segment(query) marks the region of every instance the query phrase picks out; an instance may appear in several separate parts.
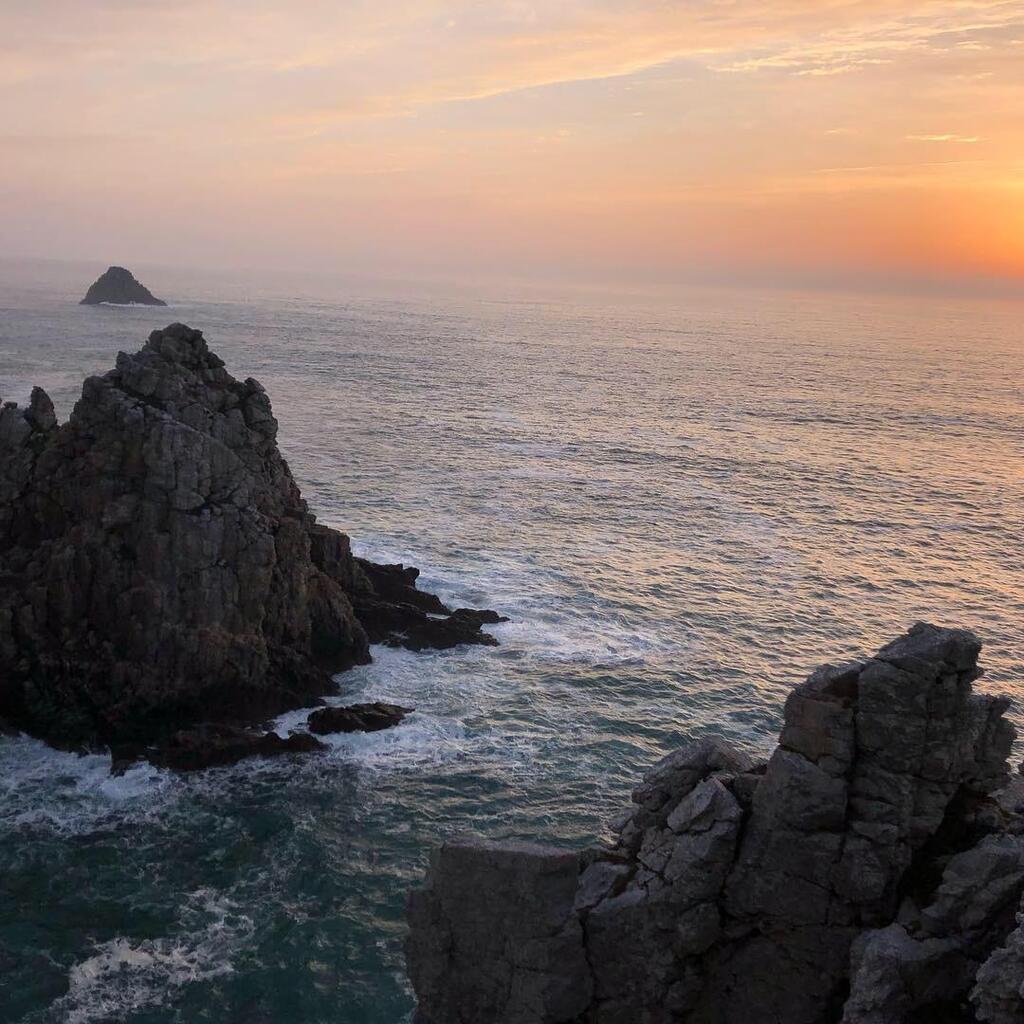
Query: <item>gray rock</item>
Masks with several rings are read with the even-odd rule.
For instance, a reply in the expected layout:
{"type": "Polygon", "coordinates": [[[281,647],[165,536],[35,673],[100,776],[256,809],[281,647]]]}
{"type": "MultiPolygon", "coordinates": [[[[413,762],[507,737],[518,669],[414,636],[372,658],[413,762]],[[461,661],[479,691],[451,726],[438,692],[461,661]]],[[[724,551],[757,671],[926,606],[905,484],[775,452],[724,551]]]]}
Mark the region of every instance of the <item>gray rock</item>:
{"type": "Polygon", "coordinates": [[[1024,912],[1017,914],[1017,927],[1008,934],[1003,944],[989,956],[978,970],[975,984],[971,992],[971,999],[978,1019],[989,1024],[1024,1024],[1024,912]]]}
{"type": "Polygon", "coordinates": [[[572,913],[580,867],[578,854],[520,842],[495,843],[469,839],[446,843],[433,857],[427,889],[411,895],[408,914],[412,927],[405,951],[419,1002],[418,1015],[423,1024],[442,1024],[449,1021],[492,1021],[498,1024],[526,1021],[570,1022],[576,1020],[591,1001],[591,981],[583,949],[581,924],[572,913]]]}
{"type": "MultiPolygon", "coordinates": [[[[1006,700],[972,694],[980,644],[971,633],[920,624],[864,662],[820,669],[788,697],[779,746],[763,767],[715,739],[689,744],[658,762],[633,794],[633,809],[616,822],[617,843],[611,852],[582,860],[574,898],[562,895],[549,929],[578,943],[587,968],[581,979],[577,952],[569,952],[577,1000],[568,1002],[580,1024],[816,1024],[905,1024],[960,1014],[972,987],[979,1016],[1004,1024],[1024,981],[1024,939],[1011,931],[1024,884],[1021,791],[993,793],[1005,783],[1013,730],[1003,718],[1006,700]]],[[[411,916],[410,971],[423,1010],[422,965],[431,963],[430,993],[448,992],[444,1005],[431,994],[429,1024],[539,1023],[560,1020],[537,1004],[491,1015],[491,1003],[465,1003],[460,994],[470,982],[463,973],[453,988],[448,950],[463,940],[464,902],[480,913],[480,899],[462,894],[456,869],[436,861],[426,890],[413,898],[431,906],[445,893],[445,926],[421,914],[411,916]]],[[[487,951],[473,966],[482,977],[506,977],[509,967],[502,908],[498,906],[487,951]]]]}

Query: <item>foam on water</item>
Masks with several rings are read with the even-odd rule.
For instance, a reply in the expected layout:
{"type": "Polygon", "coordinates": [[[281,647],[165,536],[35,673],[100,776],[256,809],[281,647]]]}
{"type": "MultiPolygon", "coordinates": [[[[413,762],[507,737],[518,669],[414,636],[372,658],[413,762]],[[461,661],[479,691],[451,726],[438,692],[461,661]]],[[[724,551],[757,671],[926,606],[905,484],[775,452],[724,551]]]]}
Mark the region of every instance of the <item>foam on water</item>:
{"type": "Polygon", "coordinates": [[[184,986],[217,978],[232,971],[234,958],[252,936],[255,923],[225,896],[206,889],[189,894],[181,913],[180,929],[171,935],[138,942],[121,936],[96,945],[91,956],[73,965],[68,973],[68,992],[39,1016],[39,1021],[59,1021],[65,1024],[94,1024],[127,1019],[136,1011],[168,1004],[173,1001],[175,990],[184,986]]]}
{"type": "Polygon", "coordinates": [[[110,754],[82,755],[54,750],[40,741],[23,736],[0,742],[0,840],[7,834],[13,842],[17,834],[39,831],[66,836],[87,833],[123,823],[128,820],[140,823],[153,818],[167,802],[174,799],[180,788],[174,776],[147,765],[137,765],[120,776],[112,776],[110,754]]]}

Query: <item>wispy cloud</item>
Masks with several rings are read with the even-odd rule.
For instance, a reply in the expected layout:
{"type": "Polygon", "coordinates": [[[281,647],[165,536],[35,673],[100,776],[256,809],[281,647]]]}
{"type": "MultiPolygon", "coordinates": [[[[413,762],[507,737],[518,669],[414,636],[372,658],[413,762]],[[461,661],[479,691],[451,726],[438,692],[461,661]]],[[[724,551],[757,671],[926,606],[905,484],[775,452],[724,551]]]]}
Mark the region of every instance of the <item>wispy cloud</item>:
{"type": "Polygon", "coordinates": [[[949,133],[942,134],[911,134],[906,136],[907,140],[934,143],[947,143],[970,144],[977,143],[983,140],[978,136],[966,136],[949,133]]]}
{"type": "MultiPolygon", "coordinates": [[[[910,191],[921,196],[955,192],[958,201],[982,206],[997,192],[1019,202],[1024,156],[1024,8],[1019,0],[719,0],[670,4],[655,0],[572,0],[548,5],[526,0],[223,0],[37,0],[0,11],[0,219],[27,224],[25,195],[80,204],[82,224],[128,188],[154,195],[147,208],[189,212],[207,202],[223,222],[234,216],[240,236],[255,232],[253,208],[285,232],[304,222],[308,245],[320,244],[318,229],[378,252],[374,222],[394,224],[396,253],[435,251],[460,231],[500,246],[509,237],[551,238],[551,224],[587,203],[586,218],[574,223],[581,259],[637,230],[620,213],[627,202],[664,211],[646,225],[652,250],[667,249],[674,216],[714,198],[718,230],[738,252],[755,243],[722,211],[807,201],[802,217],[820,217],[820,196],[883,235],[910,191]],[[938,154],[979,156],[977,161],[934,161],[938,154]]],[[[841,256],[845,243],[840,231],[799,256],[811,263],[841,256]]],[[[704,235],[682,231],[697,251],[704,235]]],[[[168,222],[167,238],[182,237],[168,222]]]]}

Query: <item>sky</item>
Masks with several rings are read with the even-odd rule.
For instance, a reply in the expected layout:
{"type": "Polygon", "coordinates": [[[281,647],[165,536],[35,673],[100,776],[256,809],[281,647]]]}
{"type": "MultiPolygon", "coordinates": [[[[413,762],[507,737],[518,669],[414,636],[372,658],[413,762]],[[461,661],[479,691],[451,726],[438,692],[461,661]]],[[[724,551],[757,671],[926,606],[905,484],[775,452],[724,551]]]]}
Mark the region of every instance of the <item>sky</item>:
{"type": "Polygon", "coordinates": [[[574,281],[743,283],[1024,291],[1024,0],[953,0],[887,3],[870,0],[574,0],[467,2],[436,0],[31,0],[0,0],[0,250],[4,255],[208,267],[255,267],[404,276],[508,277],[574,281]]]}

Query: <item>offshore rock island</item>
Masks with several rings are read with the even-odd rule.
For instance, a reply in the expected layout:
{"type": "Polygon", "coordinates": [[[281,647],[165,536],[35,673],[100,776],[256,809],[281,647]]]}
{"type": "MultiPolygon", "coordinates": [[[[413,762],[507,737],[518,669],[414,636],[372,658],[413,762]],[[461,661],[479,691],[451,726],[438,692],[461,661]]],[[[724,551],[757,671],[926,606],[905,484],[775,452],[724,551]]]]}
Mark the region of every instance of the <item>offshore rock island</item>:
{"type": "MultiPolygon", "coordinates": [[[[416,568],[376,564],[353,557],[347,535],[315,522],[277,446],[277,422],[260,383],[234,380],[197,330],[174,324],[152,334],[140,352],[119,354],[113,371],[88,379],[67,423],[58,424],[50,398],[37,387],[26,409],[8,401],[0,411],[0,720],[56,745],[74,748],[110,747],[122,761],[145,755],[155,762],[188,769],[231,762],[242,756],[319,749],[321,742],[306,732],[286,738],[246,728],[337,691],[333,673],[370,660],[371,641],[419,649],[498,643],[480,625],[503,620],[495,612],[448,608],[436,596],[416,589],[416,568]]],[[[399,722],[408,709],[361,704],[348,715],[320,716],[317,732],[379,728],[399,722]]]]}
{"type": "Polygon", "coordinates": [[[767,762],[758,762],[719,740],[702,740],[677,749],[652,768],[633,794],[633,808],[614,824],[615,843],[582,852],[514,842],[455,839],[435,852],[425,889],[410,896],[407,959],[421,1024],[965,1024],[1019,1024],[1024,1018],[1024,927],[1016,927],[1024,883],[1024,821],[1020,780],[1010,786],[1006,766],[1015,732],[1003,716],[1008,700],[972,693],[981,643],[971,633],[920,624],[864,662],[821,668],[789,695],[778,747],[767,762]]]}
{"type": "Polygon", "coordinates": [[[167,306],[166,302],[156,297],[144,286],[139,282],[129,270],[118,266],[110,266],[90,287],[79,305],[97,305],[101,304],[120,305],[138,305],[167,306]]]}

